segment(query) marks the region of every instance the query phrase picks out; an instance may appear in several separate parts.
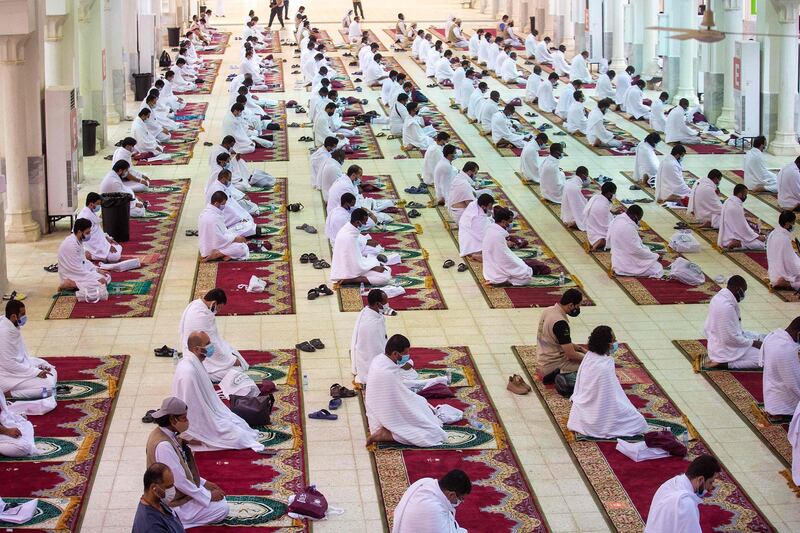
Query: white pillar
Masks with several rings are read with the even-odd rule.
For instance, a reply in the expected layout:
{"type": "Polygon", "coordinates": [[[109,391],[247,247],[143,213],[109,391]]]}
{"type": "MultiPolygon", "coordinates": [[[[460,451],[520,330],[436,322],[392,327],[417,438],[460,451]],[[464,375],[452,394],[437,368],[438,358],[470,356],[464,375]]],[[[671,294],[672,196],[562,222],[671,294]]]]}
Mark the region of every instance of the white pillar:
{"type": "MultiPolygon", "coordinates": [[[[738,37],[734,36],[727,36],[724,42],[724,53],[723,57],[724,65],[723,71],[724,77],[723,105],[720,116],[717,120],[717,125],[721,128],[733,128],[735,125],[735,107],[733,89],[733,60],[735,52],[735,42],[738,37]]],[[[724,0],[724,11],[722,19],[717,18],[717,22],[722,21],[724,31],[728,31],[738,33],[742,33],[742,5],[741,0],[724,0]]]]}
{"type": "Polygon", "coordinates": [[[114,15],[121,15],[121,6],[117,4],[116,9],[112,12],[111,2],[106,2],[102,11],[102,29],[105,55],[102,59],[106,62],[102,72],[103,80],[103,96],[106,120],[107,124],[118,124],[120,120],[115,97],[114,70],[121,68],[122,56],[122,44],[115,31],[120,26],[121,20],[115,20],[114,15]]]}
{"type": "MultiPolygon", "coordinates": [[[[681,98],[686,98],[691,106],[698,103],[697,95],[694,63],[697,56],[697,49],[695,40],[685,40],[680,42],[680,57],[679,78],[674,101],[676,102],[681,98]]],[[[679,20],[680,27],[689,28],[696,26],[695,3],[693,0],[683,0],[674,3],[674,7],[678,10],[676,19],[679,20]]]]}
{"type": "Polygon", "coordinates": [[[625,56],[624,43],[624,17],[623,0],[611,0],[610,7],[610,13],[612,21],[613,34],[612,35],[612,55],[609,68],[618,72],[624,71],[627,66],[627,61],[625,56]]]}
{"type": "Polygon", "coordinates": [[[772,0],[778,13],[779,33],[788,37],[770,37],[780,43],[780,74],[777,129],[774,137],[768,147],[771,154],[787,156],[800,154],[800,148],[795,130],[795,97],[798,87],[798,47],[797,36],[798,8],[799,0],[772,0]]]}
{"type": "Polygon", "coordinates": [[[558,4],[559,8],[560,22],[564,28],[562,29],[563,35],[562,42],[573,55],[579,52],[575,48],[574,15],[572,11],[572,3],[568,0],[560,0],[558,4]]]}
{"type": "Polygon", "coordinates": [[[45,32],[45,44],[44,48],[45,58],[45,82],[46,86],[54,86],[67,84],[62,75],[63,70],[61,65],[64,63],[63,44],[63,34],[64,24],[67,18],[67,14],[52,15],[48,14],[46,17],[45,32]]]}
{"type": "Polygon", "coordinates": [[[643,47],[643,61],[642,74],[645,79],[649,79],[653,77],[660,76],[660,69],[656,49],[657,44],[658,32],[654,30],[647,30],[646,27],[658,26],[657,15],[657,3],[650,0],[643,1],[642,20],[642,24],[644,28],[643,47]]]}

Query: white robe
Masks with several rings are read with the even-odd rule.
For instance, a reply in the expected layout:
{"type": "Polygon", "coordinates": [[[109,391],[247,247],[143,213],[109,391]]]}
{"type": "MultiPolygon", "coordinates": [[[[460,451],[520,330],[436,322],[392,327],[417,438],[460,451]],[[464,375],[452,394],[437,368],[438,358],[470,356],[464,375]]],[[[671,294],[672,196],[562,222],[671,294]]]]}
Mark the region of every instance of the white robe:
{"type": "Polygon", "coordinates": [[[568,132],[572,134],[579,132],[586,135],[588,122],[583,103],[573,99],[573,101],[569,108],[567,113],[565,126],[568,132]]]}
{"type": "Polygon", "coordinates": [[[114,193],[129,193],[133,198],[130,204],[130,217],[141,217],[145,215],[145,208],[136,206],[137,200],[134,191],[129,187],[115,171],[109,170],[99,185],[99,194],[114,193]]]}
{"type": "Polygon", "coordinates": [[[470,95],[468,102],[467,109],[467,115],[469,119],[474,120],[478,119],[478,113],[482,106],[483,102],[487,97],[486,93],[482,91],[477,87],[475,87],[470,95]]]}
{"type": "Polygon", "coordinates": [[[612,268],[614,273],[621,276],[649,277],[660,278],[663,273],[663,268],[659,261],[659,255],[653,252],[643,244],[637,225],[625,212],[613,218],[610,224],[607,239],[607,248],[611,249],[612,268]]]}
{"type": "Polygon", "coordinates": [[[562,191],[561,212],[561,220],[566,225],[570,225],[575,224],[582,232],[586,228],[583,214],[585,207],[588,203],[582,192],[582,179],[576,175],[572,175],[565,183],[562,191]]]}
{"type": "Polygon", "coordinates": [[[78,218],[83,218],[89,220],[92,224],[89,240],[83,243],[85,250],[89,252],[93,260],[111,263],[119,261],[122,249],[121,245],[115,245],[115,251],[111,252],[111,244],[108,240],[108,236],[103,230],[101,221],[97,214],[85,205],[78,214],[78,218]]]}
{"type": "Polygon", "coordinates": [[[188,339],[192,332],[199,331],[206,333],[215,348],[213,356],[204,359],[203,366],[212,380],[216,382],[221,381],[227,372],[233,368],[237,361],[241,362],[238,370],[245,371],[250,367],[246,361],[237,350],[232,347],[220,334],[217,327],[216,316],[207,306],[201,298],[192,301],[185,309],[181,317],[179,328],[179,345],[184,356],[189,354],[188,339]]]}
{"type": "Polygon", "coordinates": [[[660,133],[664,133],[666,126],[666,118],[664,112],[665,103],[659,98],[657,98],[652,101],[650,108],[650,115],[649,124],[651,129],[660,133]]]}
{"type": "Polygon", "coordinates": [[[592,82],[593,80],[588,68],[587,62],[581,54],[578,54],[573,57],[569,74],[570,76],[570,81],[580,80],[587,84],[592,82]]]}
{"type": "Polygon", "coordinates": [[[561,117],[562,119],[566,119],[570,107],[575,101],[574,97],[575,89],[571,84],[568,84],[561,93],[559,97],[555,112],[557,116],[561,117]]]}
{"type": "Polygon", "coordinates": [[[614,98],[616,104],[624,107],[625,103],[624,98],[628,90],[631,86],[632,80],[631,76],[627,72],[623,71],[616,75],[616,88],[614,98]]]}
{"type": "Polygon", "coordinates": [[[434,170],[434,182],[435,194],[437,202],[442,201],[446,201],[453,179],[458,171],[453,167],[451,162],[443,157],[437,164],[434,170]]]}
{"type": "Polygon", "coordinates": [[[583,217],[588,239],[590,245],[593,245],[602,239],[606,239],[609,227],[612,220],[612,216],[610,211],[611,203],[606,197],[599,193],[597,193],[589,199],[583,211],[583,217]]]}
{"type": "Polygon", "coordinates": [[[334,282],[361,277],[366,277],[372,286],[379,286],[386,285],[391,279],[391,272],[388,266],[383,272],[377,272],[370,270],[380,264],[375,256],[365,256],[362,252],[362,247],[360,242],[361,232],[350,223],[342,227],[336,236],[332,254],[330,280],[334,282]]]}
{"type": "Polygon", "coordinates": [[[614,357],[607,355],[600,355],[590,351],[584,357],[578,369],[569,417],[567,423],[568,429],[584,435],[596,438],[608,438],[640,435],[647,431],[648,425],[644,417],[634,406],[626,395],[616,375],[614,357]]]}
{"type": "Polygon", "coordinates": [[[419,479],[407,488],[394,511],[392,533],[467,533],[465,529],[459,527],[455,519],[456,509],[444,494],[439,486],[437,479],[428,477],[419,479]]]}
{"type": "Polygon", "coordinates": [[[511,119],[507,117],[504,111],[498,109],[491,118],[491,134],[493,143],[497,145],[500,141],[504,140],[518,148],[523,148],[525,143],[524,136],[513,129],[511,119]]]}
{"type": "Polygon", "coordinates": [[[552,62],[554,69],[559,75],[559,76],[570,75],[571,71],[571,65],[567,62],[563,52],[559,50],[557,50],[552,53],[552,62]]]}
{"type": "Polygon", "coordinates": [[[682,165],[673,155],[667,154],[662,160],[656,174],[655,187],[655,196],[658,201],[664,201],[671,196],[687,197],[691,194],[691,190],[686,183],[684,179],[682,165]]]}
{"type": "Polygon", "coordinates": [[[788,439],[792,447],[792,478],[795,485],[800,485],[800,403],[798,403],[798,407],[795,411],[791,422],[788,429],[788,439]]]}
{"type": "Polygon", "coordinates": [[[369,431],[373,433],[382,427],[391,432],[393,439],[397,442],[408,445],[422,447],[438,446],[446,441],[446,433],[442,428],[442,423],[436,416],[425,398],[411,391],[404,383],[401,368],[384,355],[378,355],[373,358],[369,371],[369,381],[365,396],[365,403],[369,427],[369,431]]]}
{"type": "Polygon", "coordinates": [[[777,178],[777,185],[778,187],[777,198],[779,206],[783,209],[793,209],[800,204],[800,170],[795,162],[793,161],[781,169],[777,178]]]}
{"type": "Polygon", "coordinates": [[[699,135],[694,132],[686,123],[686,118],[684,108],[677,106],[671,110],[667,116],[665,126],[665,143],[679,142],[684,143],[695,143],[699,141],[699,135]]]}
{"type": "Polygon", "coordinates": [[[548,63],[552,62],[552,55],[549,50],[549,44],[543,40],[538,43],[535,54],[535,59],[540,63],[548,63]]]}
{"type": "Polygon", "coordinates": [[[501,110],[498,103],[489,98],[483,101],[477,114],[477,117],[480,123],[481,130],[486,133],[491,133],[492,129],[492,120],[496,113],[501,110]]]}
{"type": "Polygon", "coordinates": [[[509,83],[519,83],[525,80],[517,67],[516,61],[509,57],[499,66],[499,75],[504,82],[509,83]]]}
{"type": "Polygon", "coordinates": [[[428,147],[424,154],[422,176],[422,181],[428,185],[434,185],[434,171],[439,162],[443,159],[443,147],[435,143],[428,147]]]}
{"type": "Polygon", "coordinates": [[[740,307],[733,293],[728,288],[722,288],[710,301],[707,318],[704,325],[705,334],[708,340],[708,354],[710,359],[717,363],[727,363],[730,368],[753,368],[760,367],[760,351],[752,346],[753,341],[760,339],[761,335],[742,330],[740,307]]]}
{"type": "Polygon", "coordinates": [[[424,152],[430,145],[435,143],[432,137],[436,132],[431,126],[424,127],[422,117],[409,115],[404,121],[402,135],[402,141],[404,146],[413,146],[424,152]]]}
{"type": "Polygon", "coordinates": [[[341,228],[350,223],[351,211],[346,209],[339,205],[339,206],[327,212],[325,234],[329,239],[331,247],[334,247],[336,236],[341,228]]]}
{"type": "Polygon", "coordinates": [[[491,71],[496,71],[497,67],[497,60],[500,53],[500,48],[496,43],[492,43],[487,46],[487,60],[486,58],[487,68],[491,71]]]}
{"type": "Polygon", "coordinates": [[[771,415],[789,415],[794,413],[800,401],[800,360],[798,360],[798,347],[796,339],[792,339],[784,329],[777,329],[767,335],[763,341],[761,349],[764,370],[763,377],[764,410],[771,415]]]}
{"type": "Polygon", "coordinates": [[[206,190],[206,204],[210,204],[212,195],[216,192],[220,191],[225,192],[228,196],[223,213],[222,211],[226,227],[237,235],[248,237],[256,234],[256,225],[253,218],[237,199],[235,193],[240,192],[231,186],[225,187],[218,180],[214,180],[206,190]]]}
{"type": "Polygon", "coordinates": [[[33,425],[24,416],[15,413],[10,410],[4,395],[0,393],[0,425],[9,429],[18,429],[22,435],[16,438],[4,435],[0,435],[0,457],[21,457],[42,455],[35,445],[33,425]]]}
{"type": "Polygon", "coordinates": [[[537,44],[538,46],[538,41],[536,37],[533,33],[529,33],[526,37],[525,42],[524,40],[525,52],[526,56],[529,58],[535,57],[536,50],[537,44]]]}
{"type": "Polygon", "coordinates": [[[633,116],[634,119],[644,119],[649,120],[650,114],[650,108],[643,103],[643,91],[636,85],[630,87],[625,96],[625,105],[624,103],[625,112],[633,116]]]}
{"type": "Polygon", "coordinates": [[[357,42],[361,39],[362,33],[359,22],[353,20],[348,27],[348,36],[351,43],[357,42]]]}
{"type": "Polygon", "coordinates": [[[539,177],[541,189],[541,193],[544,198],[554,203],[560,204],[562,200],[564,186],[566,179],[564,172],[560,169],[559,164],[560,160],[549,154],[541,164],[539,168],[539,177]]]}
{"type": "MultiPolygon", "coordinates": [[[[122,160],[128,162],[130,166],[128,170],[130,176],[141,179],[143,175],[133,167],[134,162],[132,159],[132,153],[128,150],[121,146],[116,148],[112,156],[112,167],[117,161],[122,160]]],[[[129,181],[128,186],[136,192],[142,192],[147,190],[147,186],[141,183],[129,181]]]]}
{"type": "Polygon", "coordinates": [[[388,73],[382,66],[382,65],[373,60],[369,63],[364,72],[363,80],[366,85],[371,86],[378,83],[383,78],[387,77],[388,73]]]}
{"type": "Polygon", "coordinates": [[[587,119],[586,130],[587,141],[594,146],[598,140],[601,145],[607,145],[614,140],[614,134],[612,133],[605,127],[604,120],[605,114],[598,108],[594,108],[589,114],[587,119]]]}
{"type": "Polygon", "coordinates": [[[521,286],[526,285],[531,281],[533,273],[531,268],[509,248],[506,239],[509,233],[495,222],[486,229],[482,243],[483,271],[484,279],[491,284],[510,283],[515,286],[521,286]]]}
{"type": "Polygon", "coordinates": [[[395,102],[392,106],[389,114],[390,128],[390,134],[396,136],[403,135],[403,128],[407,118],[410,116],[405,105],[398,102],[395,102]]]}
{"type": "Polygon", "coordinates": [[[788,281],[795,290],[800,289],[800,260],[792,245],[795,236],[782,227],[776,227],[770,234],[767,239],[766,244],[768,267],[768,273],[770,282],[773,286],[781,279],[788,281]]]}
{"type": "Polygon", "coordinates": [[[339,177],[343,175],[341,164],[336,160],[329,156],[322,164],[318,179],[319,181],[319,187],[322,192],[323,198],[327,203],[330,188],[339,177]]]}
{"type": "Polygon", "coordinates": [[[311,181],[313,188],[319,190],[320,188],[320,172],[326,160],[331,158],[330,152],[328,150],[325,146],[321,146],[310,156],[311,174],[311,181]]]}
{"type": "Polygon", "coordinates": [[[490,218],[477,203],[475,199],[465,208],[458,222],[459,255],[462,257],[482,251],[483,241],[486,231],[493,221],[490,218]]]}
{"type": "Polygon", "coordinates": [[[751,250],[763,250],[765,247],[765,242],[759,239],[759,233],[754,230],[748,223],[742,201],[737,196],[730,196],[723,204],[717,243],[721,247],[727,247],[733,240],[737,240],[741,242],[740,248],[751,250]]]}
{"type": "Polygon", "coordinates": [[[685,474],[680,474],[663,483],[656,492],[651,503],[644,533],[701,533],[699,505],[703,501],[694,491],[690,481],[685,474]]]}
{"type": "Polygon", "coordinates": [[[614,98],[616,93],[611,80],[605,72],[599,75],[597,82],[597,86],[595,90],[595,95],[600,99],[610,98],[614,98]]]}
{"type": "MultiPolygon", "coordinates": [[[[226,227],[224,216],[221,210],[212,205],[206,205],[199,217],[198,223],[199,243],[199,249],[201,257],[208,257],[212,251],[217,250],[223,254],[235,260],[245,260],[249,255],[249,250],[246,243],[233,242],[238,235],[226,227]]],[[[233,201],[229,197],[228,202],[233,201]]]]}
{"type": "Polygon", "coordinates": [[[455,74],[453,69],[449,58],[445,57],[440,57],[436,62],[434,66],[434,75],[438,83],[442,83],[443,81],[448,80],[452,83],[454,74],[455,74]]]}
{"type": "Polygon", "coordinates": [[[455,205],[463,202],[471,202],[476,200],[476,193],[472,183],[472,179],[464,172],[460,171],[455,176],[452,181],[446,197],[446,203],[450,216],[457,225],[466,207],[457,208],[455,205]]]}
{"type": "Polygon", "coordinates": [[[469,40],[469,56],[474,59],[478,57],[478,53],[480,42],[478,42],[484,40],[480,38],[477,33],[473,33],[469,40]]]}
{"type": "Polygon", "coordinates": [[[749,190],[763,189],[770,192],[777,192],[777,177],[775,173],[769,171],[762,151],[754,147],[749,150],[745,155],[744,160],[744,182],[749,190]]]}
{"type": "Polygon", "coordinates": [[[539,171],[541,163],[539,153],[542,147],[538,143],[536,140],[532,139],[526,143],[520,156],[520,168],[521,172],[526,179],[536,183],[540,182],[539,171]]]}
{"type": "Polygon", "coordinates": [[[153,153],[162,151],[162,147],[154,136],[149,131],[146,124],[141,118],[137,116],[134,119],[131,126],[131,135],[136,141],[134,149],[138,152],[153,152],[153,153]]]}
{"type": "Polygon", "coordinates": [[[633,177],[637,183],[642,181],[646,175],[651,186],[655,183],[656,177],[660,164],[654,147],[643,140],[638,143],[635,152],[635,164],[633,177]]]}
{"type": "Polygon", "coordinates": [[[228,110],[223,117],[222,130],[222,135],[225,136],[229,135],[234,137],[235,143],[233,149],[236,153],[245,154],[252,153],[255,149],[255,145],[243,117],[237,117],[228,110]]]}
{"type": "Polygon", "coordinates": [[[688,208],[688,212],[693,215],[696,221],[703,224],[710,224],[712,228],[718,229],[720,226],[720,219],[723,207],[721,200],[716,191],[717,185],[707,177],[703,177],[696,181],[689,197],[688,208]]]}
{"type": "Polygon", "coordinates": [[[554,96],[552,83],[548,80],[543,80],[537,92],[537,104],[541,111],[547,113],[551,113],[555,112],[558,103],[554,96]]]}
{"type": "Polygon", "coordinates": [[[69,279],[80,287],[94,288],[100,285],[105,276],[98,271],[96,266],[87,260],[83,243],[78,241],[74,234],[69,234],[62,242],[58,250],[58,272],[61,283],[69,279]]]}
{"type": "Polygon", "coordinates": [[[172,395],[182,400],[188,407],[189,429],[182,435],[201,441],[205,447],[212,449],[251,449],[257,452],[264,449],[264,445],[258,441],[259,433],[249,427],[247,423],[227,407],[218,396],[204,367],[193,353],[187,351],[176,366],[172,386],[172,395]]]}
{"type": "MultiPolygon", "coordinates": [[[[28,353],[19,329],[8,319],[3,314],[0,318],[0,395],[5,392],[9,392],[13,398],[26,399],[41,399],[43,395],[43,389],[46,389],[44,395],[52,397],[57,380],[57,373],[55,367],[43,359],[31,357],[28,353]],[[44,367],[50,370],[52,374],[40,379],[37,375],[43,370],[39,367],[44,367]]],[[[55,401],[51,406],[55,408],[55,401]]]]}
{"type": "Polygon", "coordinates": [[[546,81],[542,79],[541,75],[531,72],[526,81],[524,100],[531,101],[538,98],[538,92],[541,85],[546,81]]]}
{"type": "Polygon", "coordinates": [[[388,337],[386,327],[385,315],[366,306],[359,314],[356,321],[351,339],[350,352],[352,371],[355,381],[362,384],[368,383],[369,370],[374,357],[383,355],[388,337]]]}

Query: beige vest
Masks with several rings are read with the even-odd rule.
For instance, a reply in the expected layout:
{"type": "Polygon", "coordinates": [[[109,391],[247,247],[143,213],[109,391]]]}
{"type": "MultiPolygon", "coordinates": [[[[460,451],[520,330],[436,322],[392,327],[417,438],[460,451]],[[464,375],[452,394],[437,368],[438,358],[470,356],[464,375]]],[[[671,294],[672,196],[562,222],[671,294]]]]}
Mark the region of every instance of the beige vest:
{"type": "Polygon", "coordinates": [[[453,43],[457,43],[458,39],[454,32],[455,25],[453,25],[450,29],[447,36],[447,41],[453,43]]]}
{"type": "Polygon", "coordinates": [[[566,358],[562,349],[558,341],[553,332],[553,328],[556,323],[563,320],[568,321],[568,317],[559,304],[557,303],[543,310],[540,320],[537,333],[538,348],[537,353],[537,370],[541,376],[545,376],[562,367],[562,364],[566,362],[566,358]]]}
{"type": "MultiPolygon", "coordinates": [[[[185,461],[182,451],[176,447],[175,442],[167,436],[160,427],[156,427],[149,436],[146,446],[146,452],[147,468],[156,462],[155,455],[155,450],[159,443],[166,442],[172,446],[181,462],[187,478],[192,480],[196,485],[200,486],[200,478],[193,455],[189,453],[185,461]]],[[[176,486],[175,497],[170,503],[170,507],[179,507],[192,499],[180,491],[176,486]]]]}

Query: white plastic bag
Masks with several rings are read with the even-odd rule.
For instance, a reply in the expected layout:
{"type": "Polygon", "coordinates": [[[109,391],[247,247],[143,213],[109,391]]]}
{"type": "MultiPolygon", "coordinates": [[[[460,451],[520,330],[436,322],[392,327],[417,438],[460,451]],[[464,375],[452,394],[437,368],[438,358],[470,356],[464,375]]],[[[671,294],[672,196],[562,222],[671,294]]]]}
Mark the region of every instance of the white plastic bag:
{"type": "Polygon", "coordinates": [[[705,276],[700,267],[696,264],[682,257],[678,257],[670,266],[670,279],[674,279],[690,286],[698,286],[705,282],[705,276]]]}
{"type": "Polygon", "coordinates": [[[700,251],[700,244],[694,236],[690,232],[676,231],[670,239],[669,246],[675,251],[681,253],[694,253],[700,251]]]}
{"type": "Polygon", "coordinates": [[[260,392],[255,382],[245,373],[238,367],[234,367],[228,371],[219,384],[222,394],[225,399],[229,399],[231,395],[244,396],[258,396],[260,392]]]}
{"type": "Polygon", "coordinates": [[[435,415],[445,424],[451,424],[459,421],[463,419],[463,411],[460,410],[452,406],[445,404],[441,404],[435,407],[435,415]]]}
{"type": "Polygon", "coordinates": [[[253,275],[250,279],[248,285],[240,284],[237,288],[246,290],[246,292],[251,293],[258,293],[266,291],[266,282],[258,277],[253,275]]]}
{"type": "Polygon", "coordinates": [[[262,187],[273,187],[276,182],[276,178],[272,175],[261,170],[255,170],[250,177],[249,182],[251,186],[262,187]]]}
{"type": "Polygon", "coordinates": [[[99,263],[99,268],[103,270],[110,271],[120,272],[132,270],[140,267],[141,263],[139,258],[134,258],[126,260],[120,261],[116,263],[99,263]]]}
{"type": "Polygon", "coordinates": [[[78,301],[89,303],[96,303],[108,300],[108,291],[106,285],[98,283],[95,285],[78,285],[78,289],[75,296],[78,301]]]}

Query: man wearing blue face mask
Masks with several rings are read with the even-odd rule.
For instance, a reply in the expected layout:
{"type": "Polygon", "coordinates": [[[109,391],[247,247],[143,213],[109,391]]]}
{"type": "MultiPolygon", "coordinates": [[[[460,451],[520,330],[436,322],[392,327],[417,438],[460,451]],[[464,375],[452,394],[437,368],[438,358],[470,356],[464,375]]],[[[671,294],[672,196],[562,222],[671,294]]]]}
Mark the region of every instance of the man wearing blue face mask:
{"type": "Polygon", "coordinates": [[[89,220],[92,224],[88,240],[84,242],[84,248],[89,255],[91,260],[107,263],[114,263],[119,261],[122,253],[122,246],[119,244],[110,236],[103,231],[101,220],[98,215],[101,209],[102,199],[100,195],[94,192],[90,192],[87,196],[85,206],[78,214],[78,218],[89,220]]]}
{"type": "Polygon", "coordinates": [[[456,509],[471,492],[472,483],[465,472],[456,469],[449,472],[439,479],[429,477],[420,479],[408,487],[403,495],[394,512],[394,516],[392,533],[416,533],[429,531],[455,533],[463,533],[467,531],[460,527],[455,519],[456,509]]]}
{"type": "Polygon", "coordinates": [[[48,408],[46,412],[55,408],[56,402],[54,397],[57,379],[57,373],[55,367],[46,361],[29,355],[22,338],[20,329],[27,321],[26,309],[24,303],[17,300],[9,300],[5,308],[5,316],[0,319],[0,391],[9,392],[12,398],[29,400],[40,399],[45,395],[53,401],[48,402],[48,408]]]}
{"type": "Polygon", "coordinates": [[[727,281],[727,287],[720,290],[710,301],[707,318],[704,327],[708,342],[708,356],[711,361],[707,366],[718,366],[724,369],[756,369],[762,367],[760,349],[765,335],[748,331],[742,329],[740,304],[744,299],[748,287],[744,277],[735,274],[727,281]]]}
{"type": "Polygon", "coordinates": [[[66,237],[59,247],[58,254],[58,272],[60,280],[59,290],[76,290],[82,288],[93,290],[110,282],[110,276],[104,271],[99,269],[90,262],[90,255],[84,248],[84,244],[90,239],[92,224],[88,219],[79,218],[75,221],[72,234],[66,237]]]}
{"type": "Polygon", "coordinates": [[[350,223],[344,225],[336,235],[333,250],[331,264],[331,281],[336,283],[357,285],[362,283],[377,287],[387,285],[391,280],[391,269],[387,266],[382,264],[374,255],[364,255],[361,237],[361,231],[366,228],[369,217],[365,209],[357,208],[351,212],[350,223]]]}

